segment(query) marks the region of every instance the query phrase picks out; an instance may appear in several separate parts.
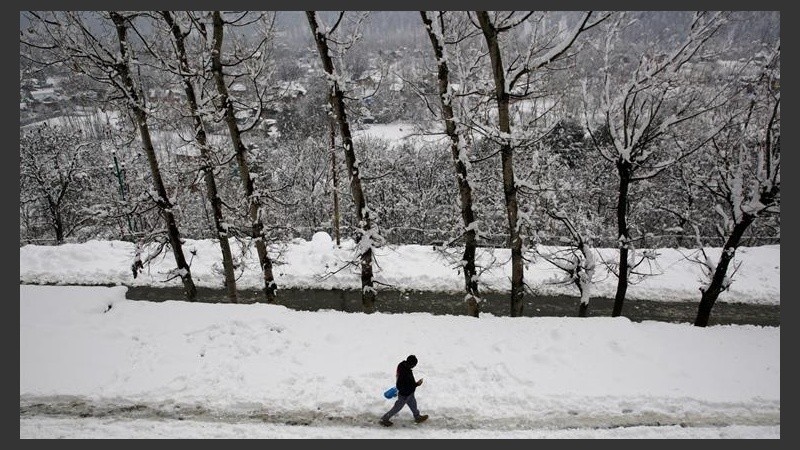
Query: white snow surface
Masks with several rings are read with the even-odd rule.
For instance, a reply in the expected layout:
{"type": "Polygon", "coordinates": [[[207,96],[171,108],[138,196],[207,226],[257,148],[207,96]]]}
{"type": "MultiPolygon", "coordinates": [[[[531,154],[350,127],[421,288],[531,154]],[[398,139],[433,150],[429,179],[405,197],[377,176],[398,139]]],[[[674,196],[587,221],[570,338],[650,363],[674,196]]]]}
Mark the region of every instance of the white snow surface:
{"type": "MultiPolygon", "coordinates": [[[[94,241],[56,246],[26,245],[20,248],[20,283],[36,284],[159,286],[180,286],[180,279],[164,282],[175,265],[173,255],[168,252],[157,258],[150,267],[134,279],[130,268],[133,261],[135,246],[128,241],[94,241]]],[[[335,272],[354,258],[355,243],[345,239],[337,249],[327,234],[320,232],[309,241],[300,238],[270,248],[275,259],[274,276],[279,288],[361,289],[358,264],[335,272]]],[[[451,248],[451,259],[427,245],[388,245],[375,249],[375,279],[396,289],[447,292],[463,292],[463,277],[454,267],[461,258],[462,248],[451,248]]],[[[652,269],[656,275],[629,286],[626,298],[630,300],[691,301],[700,299],[700,287],[704,285],[702,267],[686,258],[697,252],[690,249],[658,249],[652,269]]],[[[717,301],[780,305],[780,245],[739,247],[735,259],[741,262],[730,289],[723,292],[717,301]]],[[[222,288],[220,250],[216,241],[187,239],[184,247],[196,286],[222,288]]],[[[524,276],[526,284],[542,295],[580,295],[572,283],[558,283],[565,274],[542,258],[535,258],[525,269],[524,276]]],[[[509,249],[479,249],[477,263],[487,267],[493,259],[497,263],[481,275],[482,290],[505,292],[509,290],[511,269],[509,249]]],[[[617,249],[597,249],[599,256],[594,278],[593,297],[614,298],[617,280],[600,261],[616,261],[617,249]]],[[[263,282],[255,250],[251,248],[242,256],[246,268],[237,283],[239,289],[261,289],[263,282]]],[[[715,262],[718,258],[721,248],[707,248],[706,252],[715,262]]],[[[238,258],[241,248],[231,239],[232,250],[238,258]]],[[[558,247],[545,247],[544,251],[555,251],[558,247]]]]}
{"type": "Polygon", "coordinates": [[[428,144],[433,144],[445,142],[449,142],[447,137],[444,133],[444,129],[435,125],[431,127],[433,131],[422,132],[416,124],[401,122],[396,122],[387,124],[372,124],[366,125],[361,129],[353,130],[353,140],[358,141],[368,139],[377,139],[386,142],[388,148],[394,148],[403,144],[409,144],[416,148],[420,148],[428,144]]]}
{"type": "MultiPolygon", "coordinates": [[[[96,286],[100,284],[158,284],[171,267],[169,254],[134,282],[129,268],[134,248],[129,242],[92,242],[54,247],[20,247],[20,283],[53,283],[57,286],[20,284],[20,438],[103,438],[456,439],[487,438],[780,439],[780,327],[721,325],[706,327],[651,321],[633,322],[623,317],[502,317],[484,314],[479,318],[421,313],[398,314],[295,311],[279,305],[190,303],[178,299],[160,302],[125,300],[126,286],[96,286]],[[425,380],[416,393],[419,409],[431,419],[416,426],[407,407],[391,419],[396,425],[384,429],[376,421],[394,404],[381,393],[394,383],[395,366],[412,353],[419,358],[414,375],[425,380]]],[[[296,240],[286,246],[278,283],[303,287],[358,287],[358,273],[345,270],[325,281],[318,280],[321,269],[350,255],[352,241],[337,249],[328,236],[319,234],[310,241],[296,240]]],[[[460,289],[460,278],[428,246],[405,246],[379,249],[380,278],[414,289],[460,289]]],[[[779,303],[779,246],[740,249],[737,255],[743,262],[727,300],[779,303]]],[[[682,259],[677,251],[659,250],[664,275],[631,288],[640,297],[666,300],[689,293],[696,297],[698,267],[682,259]]],[[[210,270],[220,253],[212,241],[187,241],[187,249],[198,250],[191,267],[198,285],[216,286],[219,276],[210,270]]],[[[239,285],[259,287],[253,254],[239,285]]],[[[532,280],[547,278],[539,261],[525,272],[532,280]]],[[[501,285],[504,274],[484,277],[501,285]]]]}

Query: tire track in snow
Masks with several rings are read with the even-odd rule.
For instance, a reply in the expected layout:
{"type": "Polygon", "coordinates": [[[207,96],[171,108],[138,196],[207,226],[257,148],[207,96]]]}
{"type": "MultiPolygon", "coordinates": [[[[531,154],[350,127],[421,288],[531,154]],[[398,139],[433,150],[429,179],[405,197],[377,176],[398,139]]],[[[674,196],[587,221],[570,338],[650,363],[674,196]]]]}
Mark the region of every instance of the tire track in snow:
{"type": "MultiPolygon", "coordinates": [[[[530,429],[610,428],[644,426],[718,427],[736,425],[761,426],[780,426],[780,405],[775,402],[764,402],[748,404],[715,404],[688,412],[669,412],[669,408],[657,408],[656,401],[650,409],[641,411],[626,408],[618,413],[567,410],[517,417],[489,417],[431,413],[431,417],[424,426],[452,429],[482,429],[505,430],[530,429]]],[[[307,425],[320,426],[329,425],[362,427],[376,426],[380,413],[360,413],[351,415],[331,414],[321,409],[307,410],[273,411],[267,408],[253,409],[220,409],[197,404],[179,403],[166,401],[157,403],[137,402],[124,399],[107,399],[97,400],[74,396],[20,396],[20,417],[46,416],[145,419],[164,419],[235,423],[254,422],[288,425],[307,425]]],[[[398,416],[394,421],[396,427],[416,427],[410,417],[398,416]]]]}

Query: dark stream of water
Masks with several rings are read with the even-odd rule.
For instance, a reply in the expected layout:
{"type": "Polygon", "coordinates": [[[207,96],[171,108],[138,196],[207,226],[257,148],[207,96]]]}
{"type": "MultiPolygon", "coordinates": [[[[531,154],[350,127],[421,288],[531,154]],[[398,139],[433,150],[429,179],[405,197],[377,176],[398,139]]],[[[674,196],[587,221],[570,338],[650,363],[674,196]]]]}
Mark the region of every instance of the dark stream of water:
{"type": "MultiPolygon", "coordinates": [[[[466,315],[463,294],[417,291],[392,291],[380,290],[376,302],[376,310],[383,313],[405,313],[422,312],[437,315],[466,315]]],[[[279,289],[276,303],[293,309],[306,311],[333,310],[348,312],[363,312],[360,291],[356,290],[279,289]]],[[[693,323],[697,313],[699,298],[695,301],[669,302],[642,300],[626,300],[622,315],[636,322],[651,320],[678,323],[693,323]]],[[[746,324],[765,326],[780,326],[780,306],[718,302],[714,305],[709,325],[746,324]]],[[[535,297],[526,294],[523,315],[530,317],[548,316],[565,317],[576,317],[578,312],[579,298],[570,296],[557,296],[535,297]]],[[[181,288],[129,287],[126,295],[128,299],[153,301],[180,300],[184,298],[181,288]]],[[[487,293],[481,311],[499,316],[510,316],[509,295],[504,293],[487,293]]],[[[589,317],[610,316],[613,306],[613,299],[603,298],[594,298],[590,300],[588,313],[589,317]]],[[[198,287],[198,301],[213,303],[226,301],[224,290],[198,287]]],[[[239,290],[239,303],[264,303],[262,292],[254,290],[239,290]]]]}

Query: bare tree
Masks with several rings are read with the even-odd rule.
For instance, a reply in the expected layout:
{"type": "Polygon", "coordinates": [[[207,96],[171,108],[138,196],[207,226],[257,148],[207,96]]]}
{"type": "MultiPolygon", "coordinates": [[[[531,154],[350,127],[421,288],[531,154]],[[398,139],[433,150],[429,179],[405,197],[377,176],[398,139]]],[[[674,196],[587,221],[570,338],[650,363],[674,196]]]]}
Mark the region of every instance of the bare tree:
{"type": "MultiPolygon", "coordinates": [[[[725,89],[719,88],[717,95],[708,96],[692,86],[688,63],[698,57],[698,52],[724,22],[726,13],[695,13],[684,40],[667,52],[641,55],[632,71],[615,74],[617,67],[626,67],[621,57],[614,52],[620,32],[628,25],[626,15],[621,13],[609,28],[605,43],[603,78],[600,88],[599,127],[593,127],[589,121],[596,113],[586,113],[587,127],[597,150],[605,160],[615,165],[619,181],[616,210],[619,252],[618,264],[613,272],[618,276],[618,282],[612,316],[621,316],[630,277],[634,268],[644,260],[635,261],[636,254],[628,220],[631,185],[652,178],[691,155],[718,133],[720,129],[710,129],[696,136],[681,133],[682,127],[724,102],[719,94],[725,89]],[[612,146],[602,145],[597,129],[607,129],[612,146]]],[[[592,97],[588,88],[584,83],[584,98],[592,97]]]]}
{"type": "Polygon", "coordinates": [[[375,309],[376,290],[374,289],[373,270],[373,241],[376,237],[373,227],[372,218],[363,189],[359,168],[354,149],[352,136],[346,110],[344,94],[332,60],[329,43],[331,36],[341,23],[344,13],[340,13],[334,25],[328,29],[321,27],[316,11],[306,11],[307,19],[330,87],[329,102],[335,120],[337,121],[344,151],[351,191],[354,203],[359,232],[357,240],[357,251],[360,256],[362,294],[362,304],[365,312],[372,313],[375,309]]]}
{"type": "Polygon", "coordinates": [[[736,116],[732,126],[711,141],[712,147],[711,177],[702,177],[700,184],[717,202],[715,209],[723,220],[718,230],[725,241],[719,260],[715,263],[704,253],[702,242],[697,238],[703,257],[700,261],[704,266],[708,279],[708,283],[701,287],[702,295],[694,325],[704,327],[708,325],[714,303],[721,293],[729,287],[733,276],[728,272],[746,230],[760,217],[780,213],[780,42],[775,48],[757,75],[751,79],[745,80],[744,107],[733,112],[736,116]]]}
{"type": "MultiPolygon", "coordinates": [[[[139,14],[112,11],[103,13],[62,12],[28,13],[34,28],[34,33],[29,32],[21,37],[21,44],[49,51],[54,60],[66,63],[75,71],[113,87],[131,114],[140,137],[142,149],[147,157],[154,189],[150,194],[166,225],[167,239],[173,252],[177,267],[170,273],[170,278],[180,277],[187,300],[195,301],[196,291],[189,266],[183,252],[183,244],[173,211],[174,205],[166,190],[159,166],[148,123],[149,107],[146,102],[141,83],[137,78],[137,60],[134,54],[134,47],[129,41],[128,33],[131,23],[139,14]],[[109,19],[114,31],[107,29],[109,19]],[[106,35],[101,35],[106,31],[111,31],[106,35]]],[[[134,276],[140,267],[134,265],[134,276]]]]}
{"type": "Polygon", "coordinates": [[[548,211],[550,217],[562,223],[567,229],[571,239],[571,245],[562,250],[550,253],[544,252],[537,252],[543,258],[566,273],[563,282],[572,283],[579,289],[580,299],[578,317],[587,317],[591,292],[594,286],[593,281],[596,265],[594,250],[585,235],[579,231],[563,210],[548,211]]]}
{"type": "Polygon", "coordinates": [[[229,302],[237,303],[237,294],[235,270],[229,239],[228,225],[225,221],[222,209],[222,201],[219,195],[214,172],[215,164],[208,144],[206,130],[202,112],[199,105],[198,96],[195,85],[198,74],[190,67],[185,41],[191,32],[192,22],[184,30],[170,11],[159,11],[170,32],[177,64],[167,64],[168,69],[179,76],[183,87],[189,112],[193,122],[195,143],[200,152],[202,160],[201,170],[205,181],[207,199],[212,208],[215,236],[221,248],[225,290],[229,302]]]}
{"type": "MultiPolygon", "coordinates": [[[[220,11],[213,11],[211,15],[212,26],[211,63],[211,71],[213,75],[218,95],[218,103],[223,114],[223,119],[227,127],[238,165],[240,177],[249,206],[249,212],[251,235],[255,244],[264,281],[264,294],[268,303],[274,303],[277,287],[273,273],[273,264],[267,249],[260,194],[256,191],[247,156],[248,150],[243,141],[242,136],[243,131],[237,123],[233,101],[229,93],[224,72],[224,68],[244,61],[228,62],[222,62],[224,33],[226,24],[237,23],[245,17],[246,12],[227,22],[220,11]]],[[[266,50],[261,48],[264,43],[262,40],[245,58],[258,57],[266,50]]],[[[261,116],[259,111],[255,116],[256,120],[261,116]]],[[[201,27],[201,33],[205,33],[205,27],[201,27]]],[[[258,104],[260,110],[261,100],[258,104]]]]}
{"type": "Polygon", "coordinates": [[[566,33],[565,37],[553,45],[541,47],[531,44],[527,55],[511,55],[512,63],[506,66],[503,61],[500,39],[502,33],[506,32],[524,23],[531,13],[519,18],[512,13],[494,14],[494,20],[487,11],[476,11],[477,20],[487,45],[494,81],[494,97],[497,107],[497,115],[498,131],[495,136],[500,145],[503,185],[509,236],[508,243],[511,250],[512,273],[511,278],[511,317],[522,316],[524,289],[523,239],[520,231],[518,198],[517,197],[518,185],[514,173],[513,155],[516,146],[512,130],[512,123],[510,111],[510,100],[517,84],[525,84],[535,72],[551,64],[564,56],[573,45],[580,34],[594,26],[600,21],[589,23],[592,12],[585,13],[574,27],[566,33]]]}
{"type": "Polygon", "coordinates": [[[337,247],[340,246],[340,221],[338,175],[337,168],[335,130],[336,124],[332,117],[329,122],[330,130],[329,134],[330,140],[331,179],[332,186],[333,212],[333,230],[337,247]]]}
{"type": "Polygon", "coordinates": [[[474,317],[479,317],[481,299],[478,286],[478,275],[475,261],[477,245],[477,224],[473,208],[473,191],[470,181],[470,170],[471,164],[469,160],[466,147],[458,129],[458,123],[455,117],[452,101],[454,90],[451,86],[448,59],[445,53],[445,20],[443,11],[438,12],[436,25],[426,11],[420,11],[422,21],[425,27],[431,43],[437,63],[437,86],[441,107],[440,118],[444,121],[446,133],[450,141],[450,149],[458,186],[461,214],[464,227],[464,241],[465,245],[461,263],[463,267],[464,283],[466,293],[465,300],[468,314],[474,317]]]}
{"type": "Polygon", "coordinates": [[[90,178],[85,169],[87,162],[87,155],[91,149],[90,143],[79,141],[79,135],[72,131],[66,130],[44,124],[32,130],[22,133],[20,137],[20,201],[22,205],[30,204],[44,210],[49,226],[53,232],[55,243],[59,245],[89,219],[77,213],[86,199],[82,194],[85,189],[90,187],[90,178]]]}

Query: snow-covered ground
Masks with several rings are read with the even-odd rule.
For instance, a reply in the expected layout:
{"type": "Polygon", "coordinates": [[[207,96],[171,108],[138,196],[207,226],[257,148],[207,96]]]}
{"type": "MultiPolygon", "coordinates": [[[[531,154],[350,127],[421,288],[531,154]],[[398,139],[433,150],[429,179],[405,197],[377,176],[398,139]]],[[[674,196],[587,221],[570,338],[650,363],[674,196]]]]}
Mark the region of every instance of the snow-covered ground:
{"type": "MultiPolygon", "coordinates": [[[[295,311],[278,305],[188,303],[179,299],[159,303],[125,300],[125,286],[104,287],[99,284],[160,285],[172,263],[169,254],[134,281],[130,269],[134,247],[127,242],[92,242],[54,247],[20,247],[20,438],[555,438],[780,438],[780,327],[722,325],[706,327],[650,321],[633,322],[623,317],[500,317],[485,313],[479,318],[421,313],[399,314],[295,311]],[[411,353],[420,359],[414,375],[425,378],[417,393],[419,408],[431,419],[416,426],[407,408],[394,417],[395,427],[383,428],[376,421],[393,403],[381,395],[393,383],[396,364],[411,353]],[[36,286],[21,283],[54,283],[60,286],[36,286]]],[[[286,287],[358,287],[358,273],[346,269],[324,280],[320,278],[352,255],[352,241],[336,249],[327,236],[318,235],[311,241],[297,240],[285,245],[282,265],[276,266],[279,284],[286,287]]],[[[424,245],[380,248],[378,279],[407,289],[460,290],[461,278],[440,255],[424,245]]],[[[742,263],[730,292],[720,300],[780,304],[780,246],[739,249],[742,263]]],[[[701,269],[683,258],[690,251],[660,250],[657,262],[663,275],[631,287],[631,297],[666,300],[696,298],[701,269]]],[[[220,251],[211,241],[187,241],[187,251],[196,250],[191,269],[198,286],[216,286],[221,283],[214,269],[220,251]]],[[[541,290],[575,289],[547,284],[559,274],[541,260],[528,267],[525,277],[541,290]]],[[[250,254],[239,288],[260,287],[254,256],[250,254]]],[[[502,289],[507,280],[506,266],[484,274],[483,283],[502,289]]],[[[600,281],[598,291],[612,289],[613,281],[600,281]]],[[[504,250],[495,250],[499,262],[504,250]]]]}
{"type": "Polygon", "coordinates": [[[125,287],[20,286],[20,438],[91,437],[454,438],[577,438],[581,437],[638,438],[780,438],[780,328],[747,325],[700,327],[649,321],[635,323],[625,318],[525,318],[438,316],[423,313],[401,314],[296,311],[273,305],[194,304],[181,301],[154,303],[124,299],[125,287]],[[407,408],[394,417],[395,426],[385,430],[376,421],[392,404],[381,393],[394,383],[395,364],[413,352],[420,360],[414,375],[425,379],[417,393],[419,408],[432,418],[416,426],[407,408]]]}
{"type": "Polygon", "coordinates": [[[21,130],[31,130],[43,125],[54,127],[64,127],[71,129],[91,128],[92,123],[102,127],[107,125],[116,126],[120,120],[121,116],[120,112],[115,110],[109,111],[105,111],[98,108],[96,111],[88,113],[62,116],[59,116],[34,122],[21,127],[21,130]]]}
{"type": "Polygon", "coordinates": [[[734,426],[714,427],[644,426],[592,429],[526,429],[512,430],[439,428],[433,429],[429,427],[378,429],[373,427],[286,425],[263,423],[238,423],[185,420],[158,420],[138,419],[122,420],[118,418],[102,419],[88,418],[76,419],[52,417],[38,417],[34,419],[20,419],[20,438],[69,439],[101,438],[106,439],[763,439],[780,439],[780,428],[776,426],[734,426]]]}
{"type": "Polygon", "coordinates": [[[447,145],[447,137],[444,133],[443,127],[436,124],[431,125],[431,130],[424,130],[412,123],[397,122],[388,124],[370,124],[361,129],[354,130],[353,134],[353,138],[356,142],[371,139],[384,141],[389,149],[405,144],[409,144],[418,148],[427,144],[443,143],[447,145]]]}
{"type": "MultiPolygon", "coordinates": [[[[134,257],[134,244],[122,241],[90,241],[85,243],[56,246],[27,245],[20,248],[20,283],[40,284],[120,285],[137,286],[180,286],[179,279],[164,283],[175,264],[171,253],[166,253],[155,260],[149,269],[134,279],[130,268],[134,257]]],[[[335,272],[353,259],[354,242],[348,239],[338,249],[326,233],[318,233],[310,240],[296,239],[272,250],[277,257],[274,272],[279,288],[360,289],[360,275],[357,265],[335,272]]],[[[454,268],[461,255],[461,249],[453,249],[449,258],[430,246],[416,245],[379,247],[375,252],[375,273],[377,281],[400,290],[459,292],[463,291],[463,276],[454,268]]],[[[631,300],[686,301],[699,300],[703,276],[701,267],[688,259],[697,251],[688,249],[659,249],[651,267],[658,276],[649,277],[629,287],[626,297],[631,300]]],[[[718,301],[780,305],[780,245],[738,248],[736,259],[741,262],[730,289],[721,294],[718,301]]],[[[188,240],[183,250],[190,259],[194,282],[201,287],[222,287],[220,247],[212,240],[188,240]]],[[[577,288],[570,283],[558,283],[565,274],[542,258],[538,258],[525,268],[525,282],[542,295],[578,295],[577,288]]],[[[478,264],[488,268],[481,276],[482,289],[507,292],[510,285],[510,251],[506,249],[481,249],[478,254],[478,264]]],[[[259,289],[263,284],[255,251],[252,247],[243,257],[244,271],[236,286],[242,289],[259,289]]],[[[601,264],[597,264],[593,297],[613,298],[616,288],[616,278],[601,264]]],[[[616,261],[616,249],[597,249],[603,260],[616,261]]],[[[720,248],[710,248],[705,250],[712,259],[719,258],[720,248]]],[[[241,248],[231,240],[236,257],[242,255],[241,248]]],[[[556,247],[547,247],[545,251],[555,251],[556,247]]]]}

